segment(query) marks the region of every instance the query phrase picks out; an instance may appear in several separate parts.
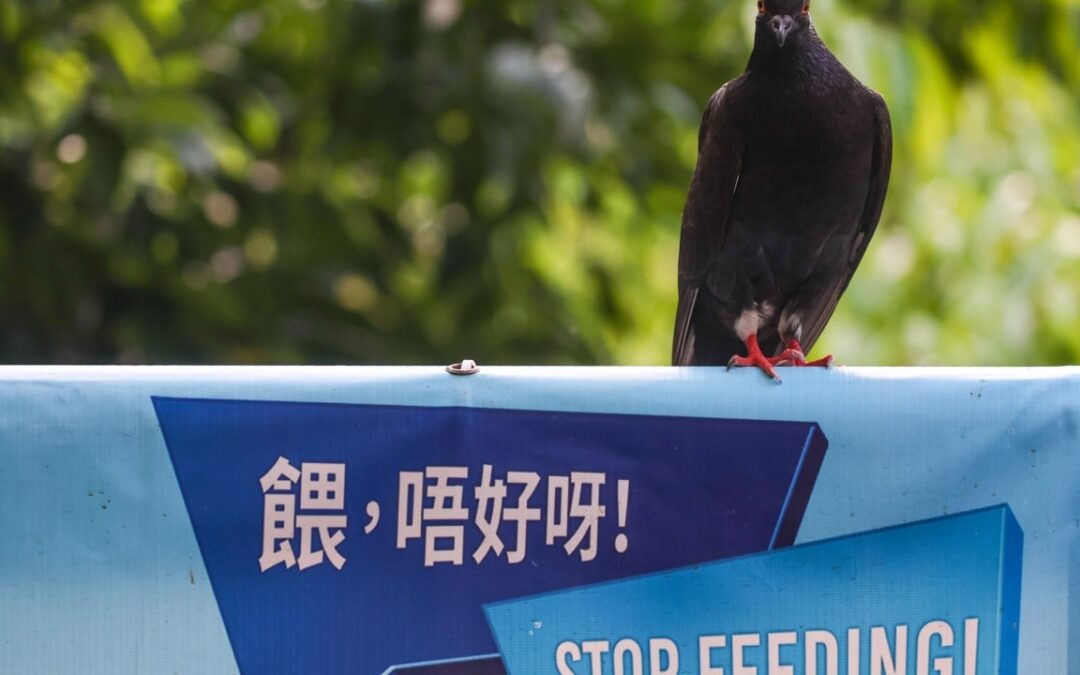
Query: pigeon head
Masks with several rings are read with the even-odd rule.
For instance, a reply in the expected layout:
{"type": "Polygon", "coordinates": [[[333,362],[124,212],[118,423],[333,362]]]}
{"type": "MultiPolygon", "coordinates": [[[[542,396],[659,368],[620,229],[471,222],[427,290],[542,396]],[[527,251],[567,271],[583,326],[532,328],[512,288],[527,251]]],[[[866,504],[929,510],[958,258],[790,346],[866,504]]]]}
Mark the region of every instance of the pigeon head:
{"type": "Polygon", "coordinates": [[[781,49],[788,45],[798,43],[811,27],[810,10],[810,0],[757,0],[758,14],[756,25],[756,40],[759,44],[770,43],[781,49]]]}

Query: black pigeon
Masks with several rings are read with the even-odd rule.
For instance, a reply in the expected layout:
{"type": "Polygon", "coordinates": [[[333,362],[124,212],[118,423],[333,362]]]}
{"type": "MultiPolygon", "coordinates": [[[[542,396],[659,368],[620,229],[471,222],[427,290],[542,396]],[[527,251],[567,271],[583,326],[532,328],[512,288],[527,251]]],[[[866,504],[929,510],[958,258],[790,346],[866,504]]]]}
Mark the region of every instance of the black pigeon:
{"type": "Polygon", "coordinates": [[[831,364],[831,357],[808,363],[804,355],[819,337],[862,258],[881,215],[891,169],[892,137],[888,108],[880,95],[861,84],[825,46],[812,26],[809,0],[767,0],[758,3],[755,43],[745,72],[713,94],[707,106],[699,132],[699,156],[683,215],[679,264],[679,300],[673,347],[673,365],[757,366],[778,381],[774,365],[814,366],[831,364]],[[738,354],[745,344],[747,356],[738,354]]]}

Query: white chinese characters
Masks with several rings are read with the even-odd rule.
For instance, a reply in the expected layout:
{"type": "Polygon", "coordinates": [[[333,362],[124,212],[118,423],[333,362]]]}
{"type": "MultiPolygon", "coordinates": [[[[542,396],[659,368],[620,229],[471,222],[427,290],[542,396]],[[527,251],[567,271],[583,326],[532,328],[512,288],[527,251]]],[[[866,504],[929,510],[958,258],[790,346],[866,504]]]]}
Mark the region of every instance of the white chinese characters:
{"type": "MultiPolygon", "coordinates": [[[[465,499],[469,468],[436,466],[420,471],[404,471],[399,474],[398,510],[396,546],[404,550],[412,539],[424,539],[424,565],[430,567],[440,564],[464,565],[465,559],[465,529],[470,517],[465,499]]],[[[475,509],[471,520],[482,537],[480,543],[470,554],[476,564],[505,555],[507,564],[515,565],[525,560],[529,524],[543,519],[541,506],[531,502],[543,478],[536,472],[508,471],[504,479],[493,477],[493,466],[484,464],[478,484],[470,490],[475,509]],[[504,541],[502,531],[511,528],[513,536],[504,541]]],[[[577,555],[582,562],[591,562],[597,557],[600,520],[607,515],[602,500],[602,488],[608,480],[606,474],[598,472],[572,472],[568,475],[547,477],[545,542],[549,547],[564,539],[562,546],[567,555],[577,555]]],[[[620,501],[619,527],[625,526],[625,502],[630,481],[620,480],[618,494],[620,501]]],[[[626,551],[626,535],[620,533],[615,547],[620,554],[626,551]]]]}
{"type": "Polygon", "coordinates": [[[347,522],[345,511],[345,465],[341,463],[302,463],[299,471],[285,457],[280,457],[260,480],[264,498],[263,538],[262,553],[259,559],[260,569],[264,572],[278,565],[304,570],[327,561],[340,571],[347,560],[338,550],[345,537],[347,522]],[[293,544],[296,534],[299,529],[299,556],[295,554],[293,544]],[[299,506],[301,513],[297,513],[296,487],[299,483],[299,506]]]}
{"type": "MultiPolygon", "coordinates": [[[[526,560],[528,545],[558,547],[567,556],[588,564],[598,558],[601,521],[609,514],[604,502],[608,475],[602,472],[571,471],[566,475],[543,475],[534,471],[508,471],[498,476],[491,464],[484,464],[470,474],[469,466],[428,466],[418,471],[398,472],[396,534],[390,535],[399,550],[406,550],[414,539],[422,541],[424,567],[492,564],[498,561],[517,566],[526,560]]],[[[347,536],[348,518],[345,499],[345,463],[305,462],[295,467],[287,457],[280,457],[259,480],[264,502],[260,571],[265,572],[279,566],[302,571],[327,563],[339,571],[347,563],[341,547],[347,536]]],[[[625,532],[629,493],[629,480],[617,480],[618,520],[614,547],[617,553],[626,553],[629,540],[625,532]]],[[[377,499],[366,503],[362,535],[373,535],[379,524],[381,509],[377,499]]],[[[370,539],[374,545],[388,540],[377,535],[370,539]]]]}

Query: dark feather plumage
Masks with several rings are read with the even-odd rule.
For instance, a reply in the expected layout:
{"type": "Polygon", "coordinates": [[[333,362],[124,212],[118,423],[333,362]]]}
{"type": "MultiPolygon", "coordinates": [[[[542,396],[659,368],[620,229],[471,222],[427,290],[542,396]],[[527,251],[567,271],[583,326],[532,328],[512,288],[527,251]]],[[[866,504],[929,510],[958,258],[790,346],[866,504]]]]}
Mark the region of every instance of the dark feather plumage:
{"type": "Polygon", "coordinates": [[[724,365],[741,350],[748,329],[753,327],[765,355],[779,354],[790,340],[797,340],[808,351],[819,337],[862,258],[880,217],[890,175],[892,140],[889,112],[883,99],[851,75],[816,35],[804,0],[767,0],[760,8],[754,49],[745,72],[713,94],[706,108],[699,133],[699,156],[684,211],[679,262],[679,300],[673,348],[674,365],[724,365]]]}

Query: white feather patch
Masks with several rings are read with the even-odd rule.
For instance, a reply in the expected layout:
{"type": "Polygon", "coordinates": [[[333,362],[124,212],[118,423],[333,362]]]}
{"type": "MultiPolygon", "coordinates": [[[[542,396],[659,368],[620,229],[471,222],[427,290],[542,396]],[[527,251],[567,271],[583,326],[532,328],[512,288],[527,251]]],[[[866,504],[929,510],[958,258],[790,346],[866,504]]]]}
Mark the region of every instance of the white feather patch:
{"type": "Polygon", "coordinates": [[[761,317],[757,308],[755,307],[744,312],[738,319],[735,324],[735,332],[739,339],[745,342],[750,335],[756,335],[759,329],[761,317]]]}

